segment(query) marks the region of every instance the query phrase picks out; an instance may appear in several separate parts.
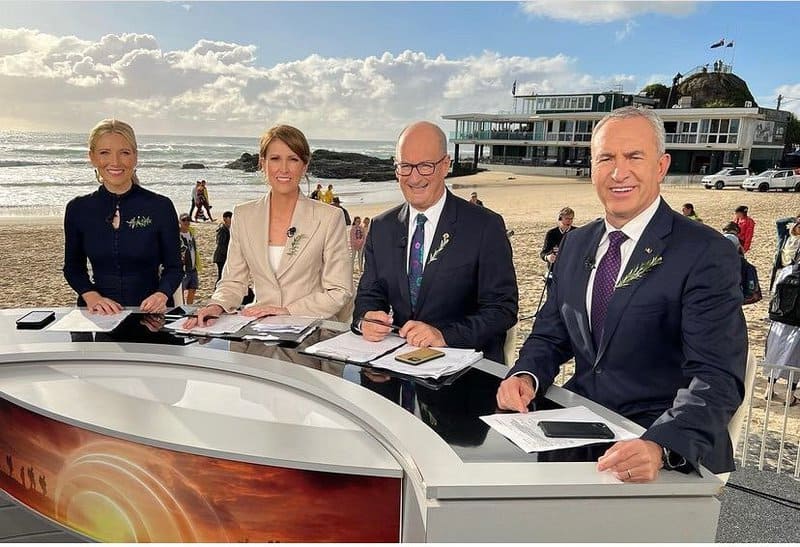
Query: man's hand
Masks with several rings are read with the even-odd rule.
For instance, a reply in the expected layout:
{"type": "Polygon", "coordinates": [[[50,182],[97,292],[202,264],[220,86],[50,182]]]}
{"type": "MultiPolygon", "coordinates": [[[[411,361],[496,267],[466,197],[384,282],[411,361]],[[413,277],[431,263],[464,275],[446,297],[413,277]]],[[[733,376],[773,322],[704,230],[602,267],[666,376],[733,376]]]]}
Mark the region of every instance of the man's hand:
{"type": "Polygon", "coordinates": [[[87,304],[87,308],[90,313],[96,313],[102,315],[109,315],[119,313],[123,308],[120,304],[110,298],[104,297],[97,291],[89,291],[81,295],[87,304]]]}
{"type": "Polygon", "coordinates": [[[157,291],[143,300],[140,305],[141,311],[147,313],[164,313],[166,310],[166,305],[168,298],[163,292],[157,291]]]}
{"type": "Polygon", "coordinates": [[[598,460],[597,471],[611,470],[618,480],[626,482],[648,482],[655,479],[663,465],[662,458],[663,451],[661,446],[652,441],[639,439],[620,441],[611,446],[598,460]]]}
{"type": "Polygon", "coordinates": [[[290,314],[287,308],[271,305],[256,305],[250,306],[241,311],[241,315],[249,317],[260,317],[280,315],[290,315],[290,314]]]}
{"type": "Polygon", "coordinates": [[[198,309],[196,313],[197,317],[190,317],[184,324],[183,329],[190,330],[196,326],[204,327],[212,325],[215,321],[215,318],[205,319],[209,316],[217,317],[223,314],[224,310],[220,305],[214,304],[210,304],[202,308],[198,309]]]}
{"type": "Polygon", "coordinates": [[[549,264],[553,264],[556,261],[557,255],[555,252],[551,252],[550,254],[546,255],[545,259],[549,264]]]}
{"type": "Polygon", "coordinates": [[[405,338],[408,343],[417,347],[444,347],[447,345],[441,332],[436,328],[426,323],[412,320],[405,323],[399,332],[400,336],[405,338]]]}
{"type": "Polygon", "coordinates": [[[501,382],[496,396],[498,408],[504,410],[510,410],[522,413],[527,413],[528,404],[535,398],[535,392],[533,378],[527,374],[519,374],[508,378],[501,382]]]}
{"type": "Polygon", "coordinates": [[[375,342],[383,340],[392,330],[391,326],[393,317],[387,313],[382,311],[374,310],[365,313],[363,318],[381,322],[377,323],[362,320],[360,327],[363,336],[366,340],[375,342]]]}

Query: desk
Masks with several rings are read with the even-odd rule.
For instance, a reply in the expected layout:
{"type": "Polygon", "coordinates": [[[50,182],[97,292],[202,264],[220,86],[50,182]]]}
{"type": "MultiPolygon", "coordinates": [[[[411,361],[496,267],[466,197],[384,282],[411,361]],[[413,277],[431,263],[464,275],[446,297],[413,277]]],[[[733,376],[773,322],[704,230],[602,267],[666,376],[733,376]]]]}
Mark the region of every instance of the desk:
{"type": "MultiPolygon", "coordinates": [[[[4,417],[0,446],[7,458],[0,479],[10,511],[0,511],[0,536],[34,538],[173,541],[571,541],[714,541],[719,510],[719,480],[664,471],[653,484],[624,484],[595,470],[596,449],[526,454],[477,418],[494,410],[494,393],[507,368],[486,360],[453,381],[440,385],[389,377],[360,367],[316,359],[289,348],[220,340],[181,346],[170,335],[149,333],[134,316],[110,336],[14,330],[14,320],[28,310],[4,310],[0,312],[0,409],[4,417]],[[30,516],[31,509],[54,522],[30,516]]],[[[628,429],[642,431],[636,424],[554,385],[539,405],[584,405],[628,429]]],[[[310,344],[344,326],[327,322],[303,344],[310,344]]]]}

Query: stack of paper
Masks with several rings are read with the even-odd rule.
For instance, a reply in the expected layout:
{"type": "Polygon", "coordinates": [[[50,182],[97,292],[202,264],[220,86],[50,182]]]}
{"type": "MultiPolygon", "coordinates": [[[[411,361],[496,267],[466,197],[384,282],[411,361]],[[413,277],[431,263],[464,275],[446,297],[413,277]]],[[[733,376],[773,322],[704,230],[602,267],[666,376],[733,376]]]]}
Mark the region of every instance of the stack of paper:
{"type": "Polygon", "coordinates": [[[110,332],[114,329],[126,318],[133,312],[130,310],[125,310],[115,314],[107,315],[93,314],[84,309],[75,309],[51,325],[47,330],[52,331],[85,332],[110,332]]]}
{"type": "Polygon", "coordinates": [[[196,335],[201,336],[221,336],[234,333],[238,331],[256,319],[253,317],[248,317],[238,314],[224,314],[214,321],[213,325],[209,325],[202,327],[197,326],[187,330],[183,325],[192,318],[185,317],[164,326],[165,329],[173,330],[179,333],[196,335]]]}
{"type": "Polygon", "coordinates": [[[482,358],[483,354],[474,350],[443,347],[431,348],[444,353],[444,357],[440,357],[418,365],[412,365],[398,361],[396,357],[419,348],[407,344],[391,353],[372,361],[371,364],[376,367],[419,378],[431,378],[435,379],[455,373],[470,366],[482,358]]]}
{"type": "Polygon", "coordinates": [[[314,317],[297,316],[287,315],[265,317],[250,324],[246,333],[243,338],[247,340],[282,341],[302,342],[308,335],[316,329],[319,319],[314,317]]]}
{"type": "Polygon", "coordinates": [[[371,342],[366,340],[361,336],[348,331],[326,340],[317,343],[305,349],[302,353],[358,364],[365,364],[406,343],[400,336],[390,335],[380,342],[371,342]]]}

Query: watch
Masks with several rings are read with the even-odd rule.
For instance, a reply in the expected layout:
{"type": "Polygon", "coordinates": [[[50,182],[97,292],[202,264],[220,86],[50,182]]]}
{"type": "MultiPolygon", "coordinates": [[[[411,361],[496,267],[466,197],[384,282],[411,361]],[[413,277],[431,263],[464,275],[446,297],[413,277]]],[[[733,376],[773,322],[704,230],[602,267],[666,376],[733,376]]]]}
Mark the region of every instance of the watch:
{"type": "Polygon", "coordinates": [[[662,459],[663,467],[668,470],[681,470],[687,466],[687,462],[686,458],[681,456],[678,454],[673,452],[666,447],[662,447],[662,459]]]}

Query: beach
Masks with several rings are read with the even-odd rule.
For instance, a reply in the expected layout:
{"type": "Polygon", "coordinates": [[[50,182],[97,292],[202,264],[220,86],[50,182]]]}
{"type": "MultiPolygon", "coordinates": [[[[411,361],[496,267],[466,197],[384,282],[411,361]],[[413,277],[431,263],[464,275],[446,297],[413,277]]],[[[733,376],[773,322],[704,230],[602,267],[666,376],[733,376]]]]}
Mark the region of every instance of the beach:
{"type": "MultiPolygon", "coordinates": [[[[589,180],[512,174],[498,171],[488,171],[469,176],[447,179],[453,193],[466,199],[475,190],[486,206],[503,215],[508,229],[514,231],[511,241],[520,294],[520,323],[517,338],[518,349],[531,329],[531,319],[541,295],[546,264],[538,256],[546,232],[555,225],[558,210],[567,205],[576,210],[575,225],[581,225],[602,215],[602,207],[589,180]]],[[[3,275],[0,281],[0,304],[3,308],[71,306],[75,304],[75,295],[63,278],[63,221],[57,217],[0,217],[0,251],[3,257],[3,275]]],[[[733,218],[733,211],[739,205],[747,205],[756,224],[752,247],[746,258],[757,267],[764,297],[759,303],[743,307],[748,326],[750,348],[759,360],[763,357],[765,339],[769,324],[767,320],[769,279],[776,247],[775,219],[800,214],[800,193],[752,193],[737,189],[707,190],[698,185],[673,186],[662,185],[662,195],[673,209],[679,210],[684,202],[693,202],[696,211],[706,224],[718,230],[733,218]]],[[[216,223],[197,223],[195,227],[205,268],[201,273],[197,301],[201,303],[211,295],[216,278],[216,266],[210,262],[214,250],[216,223]]],[[[374,216],[397,203],[350,204],[342,203],[352,216],[374,216]]],[[[796,430],[800,417],[800,406],[789,409],[790,431],[796,430]]],[[[763,408],[764,379],[760,377],[756,392],[758,404],[763,408]]],[[[774,418],[782,417],[782,408],[775,407],[774,418]]],[[[785,382],[780,382],[778,393],[783,393],[785,382]]]]}

